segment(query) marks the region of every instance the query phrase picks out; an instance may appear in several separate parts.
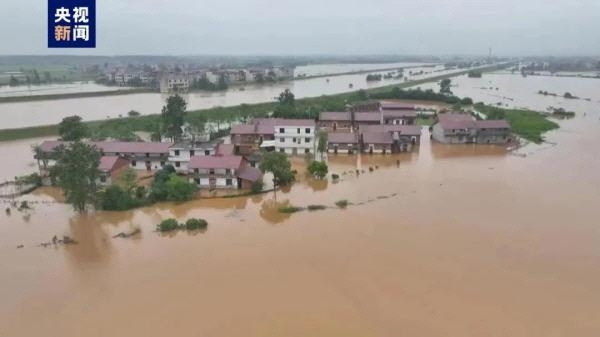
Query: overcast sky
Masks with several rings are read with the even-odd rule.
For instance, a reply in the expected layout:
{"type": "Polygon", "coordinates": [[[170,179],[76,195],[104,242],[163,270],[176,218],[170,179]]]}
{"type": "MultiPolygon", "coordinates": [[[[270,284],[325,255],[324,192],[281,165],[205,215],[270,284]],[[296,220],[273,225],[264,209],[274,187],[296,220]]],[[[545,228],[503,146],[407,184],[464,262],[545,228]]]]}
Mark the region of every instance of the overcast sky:
{"type": "Polygon", "coordinates": [[[178,55],[203,54],[411,54],[433,54],[438,55],[461,54],[486,54],[490,45],[496,55],[600,55],[600,0],[289,0],[97,0],[97,48],[93,50],[51,50],[46,47],[47,0],[0,0],[0,54],[92,54],[105,55],[138,54],[178,55]]]}

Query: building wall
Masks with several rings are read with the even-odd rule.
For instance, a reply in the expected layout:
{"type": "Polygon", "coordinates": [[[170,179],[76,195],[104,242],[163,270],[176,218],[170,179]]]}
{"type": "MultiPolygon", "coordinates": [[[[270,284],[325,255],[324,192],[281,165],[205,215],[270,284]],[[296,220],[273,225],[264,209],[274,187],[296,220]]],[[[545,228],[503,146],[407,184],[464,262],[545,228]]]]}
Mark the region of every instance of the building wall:
{"type": "Polygon", "coordinates": [[[360,150],[358,144],[336,143],[328,143],[328,147],[327,152],[330,153],[336,153],[336,148],[338,154],[341,154],[356,153],[360,150]]]}
{"type": "Polygon", "coordinates": [[[363,148],[363,153],[383,154],[385,153],[386,154],[391,153],[391,144],[366,144],[363,148]]]}
{"type": "Polygon", "coordinates": [[[315,135],[315,127],[313,126],[308,127],[304,126],[300,127],[294,126],[277,126],[275,129],[275,150],[289,154],[295,154],[314,153],[315,135]]]}
{"type": "Polygon", "coordinates": [[[448,140],[447,140],[443,129],[439,123],[435,123],[437,124],[433,125],[432,132],[432,138],[437,141],[443,143],[448,143],[448,140]]]}

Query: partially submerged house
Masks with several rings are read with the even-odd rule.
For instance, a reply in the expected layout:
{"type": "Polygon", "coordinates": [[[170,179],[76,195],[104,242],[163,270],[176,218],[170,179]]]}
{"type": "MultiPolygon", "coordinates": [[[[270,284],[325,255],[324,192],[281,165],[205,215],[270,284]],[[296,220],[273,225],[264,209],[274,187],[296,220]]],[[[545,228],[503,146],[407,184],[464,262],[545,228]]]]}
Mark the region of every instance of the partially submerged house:
{"type": "Polygon", "coordinates": [[[346,131],[350,131],[353,125],[352,114],[351,112],[320,112],[318,126],[334,132],[341,130],[346,131]]]}
{"type": "Polygon", "coordinates": [[[352,154],[356,153],[360,151],[360,146],[358,137],[358,133],[348,132],[329,132],[328,137],[327,152],[335,154],[352,154]]]}
{"type": "Polygon", "coordinates": [[[231,131],[231,141],[234,146],[234,153],[241,155],[249,155],[256,151],[258,151],[261,145],[265,141],[273,141],[275,138],[275,124],[277,123],[277,119],[262,118],[258,118],[247,124],[240,124],[232,126],[231,131]]]}
{"type": "Polygon", "coordinates": [[[283,152],[289,155],[296,155],[301,154],[314,153],[316,128],[316,124],[314,120],[310,119],[276,119],[275,126],[275,151],[283,152]]]}
{"type": "Polygon", "coordinates": [[[432,126],[432,138],[439,142],[453,144],[464,144],[468,143],[489,144],[506,144],[512,141],[510,125],[506,120],[475,120],[470,114],[446,113],[444,114],[439,114],[437,118],[437,123],[432,126]]]}
{"type": "Polygon", "coordinates": [[[249,166],[246,160],[241,156],[229,155],[227,156],[196,156],[192,157],[188,166],[188,174],[190,181],[196,184],[199,188],[216,189],[224,188],[237,189],[248,189],[255,181],[262,181],[262,172],[256,168],[249,166]]]}
{"type": "Polygon", "coordinates": [[[114,156],[104,156],[100,158],[99,171],[99,177],[97,183],[100,185],[110,185],[117,180],[123,171],[129,167],[129,161],[122,157],[114,156]]]}
{"type": "Polygon", "coordinates": [[[208,156],[215,155],[220,142],[219,140],[214,142],[183,142],[172,145],[169,149],[169,155],[168,160],[175,168],[177,172],[187,172],[187,166],[193,156],[208,156]]]}

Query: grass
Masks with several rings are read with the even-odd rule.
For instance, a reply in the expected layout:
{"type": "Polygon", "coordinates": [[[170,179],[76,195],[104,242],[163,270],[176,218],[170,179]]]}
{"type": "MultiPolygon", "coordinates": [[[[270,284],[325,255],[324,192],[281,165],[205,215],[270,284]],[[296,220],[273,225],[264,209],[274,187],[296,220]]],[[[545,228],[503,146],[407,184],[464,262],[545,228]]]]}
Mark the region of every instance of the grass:
{"type": "Polygon", "coordinates": [[[47,125],[45,126],[29,127],[25,128],[11,129],[0,130],[0,141],[6,141],[24,139],[40,137],[45,137],[54,136],[58,135],[58,125],[47,125]]]}
{"type": "Polygon", "coordinates": [[[336,206],[342,209],[344,209],[350,204],[348,200],[344,199],[343,199],[335,202],[336,206]]]}
{"type": "Polygon", "coordinates": [[[78,98],[94,97],[109,96],[121,95],[156,92],[156,89],[142,88],[137,88],[133,89],[119,89],[107,91],[89,92],[82,92],[58,94],[37,95],[17,96],[12,96],[0,97],[0,104],[3,103],[26,102],[31,101],[56,100],[78,98]]]}
{"type": "Polygon", "coordinates": [[[476,110],[486,114],[490,118],[503,118],[510,122],[512,131],[521,137],[537,144],[544,142],[543,133],[548,131],[559,128],[558,124],[548,119],[546,115],[536,111],[517,109],[505,109],[484,105],[479,103],[475,105],[476,110]]]}
{"type": "Polygon", "coordinates": [[[323,210],[327,208],[325,205],[308,205],[307,208],[310,212],[311,211],[323,210]]]}

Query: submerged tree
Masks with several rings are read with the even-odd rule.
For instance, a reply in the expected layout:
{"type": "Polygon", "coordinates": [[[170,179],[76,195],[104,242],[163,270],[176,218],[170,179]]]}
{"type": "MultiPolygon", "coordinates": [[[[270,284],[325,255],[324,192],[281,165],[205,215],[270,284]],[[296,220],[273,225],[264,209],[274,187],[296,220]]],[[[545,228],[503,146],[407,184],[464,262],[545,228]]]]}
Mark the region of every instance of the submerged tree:
{"type": "Polygon", "coordinates": [[[264,173],[267,172],[271,172],[273,175],[273,182],[275,187],[287,184],[293,181],[294,175],[291,169],[291,164],[288,159],[285,153],[277,152],[267,152],[263,157],[260,163],[259,169],[264,173]]]}
{"type": "Polygon", "coordinates": [[[76,211],[82,213],[86,211],[88,205],[92,205],[96,202],[97,184],[97,180],[99,176],[99,172],[98,168],[100,161],[100,153],[95,146],[79,142],[75,142],[69,146],[61,146],[58,150],[58,159],[56,165],[52,168],[52,173],[57,179],[58,186],[62,188],[65,195],[66,201],[72,205],[76,211]]]}

